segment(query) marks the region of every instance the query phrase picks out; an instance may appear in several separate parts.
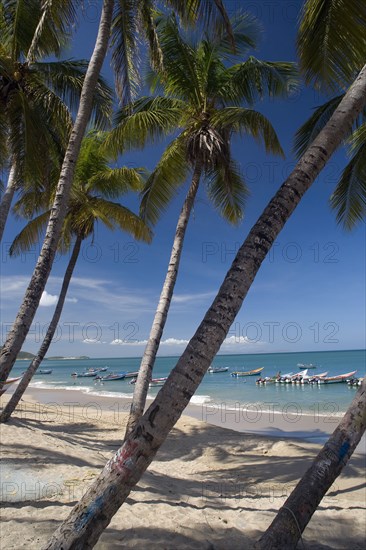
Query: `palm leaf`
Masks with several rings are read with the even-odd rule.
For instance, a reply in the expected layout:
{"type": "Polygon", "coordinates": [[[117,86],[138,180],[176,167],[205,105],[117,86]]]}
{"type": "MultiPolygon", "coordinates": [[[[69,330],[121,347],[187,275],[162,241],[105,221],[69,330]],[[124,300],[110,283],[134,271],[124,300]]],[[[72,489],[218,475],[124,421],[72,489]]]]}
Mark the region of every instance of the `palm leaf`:
{"type": "Polygon", "coordinates": [[[133,168],[124,167],[114,169],[108,168],[103,171],[99,171],[88,179],[85,189],[87,191],[89,190],[97,193],[101,193],[104,197],[111,198],[116,198],[131,191],[142,191],[147,179],[147,173],[145,169],[139,168],[133,168]]]}
{"type": "Polygon", "coordinates": [[[158,220],[160,216],[177,192],[179,187],[185,182],[189,171],[189,166],[186,159],[186,145],[184,136],[180,135],[168,145],[157,166],[148,179],[142,195],[140,214],[143,220],[149,223],[155,224],[158,220]]]}
{"type": "Polygon", "coordinates": [[[115,73],[116,91],[123,107],[135,99],[141,84],[141,80],[139,70],[140,62],[138,52],[138,19],[137,2],[133,0],[119,0],[115,2],[115,12],[112,27],[111,45],[112,47],[112,65],[115,73]]]}
{"type": "Polygon", "coordinates": [[[242,176],[239,167],[233,160],[228,163],[220,165],[209,172],[207,180],[207,190],[209,198],[225,219],[231,223],[236,224],[242,220],[243,216],[243,211],[246,199],[249,193],[242,176]]]}
{"type": "Polygon", "coordinates": [[[135,148],[142,148],[148,140],[154,140],[159,139],[175,129],[179,122],[185,103],[179,100],[163,97],[158,97],[152,98],[146,97],[142,97],[131,105],[131,107],[120,110],[117,114],[115,120],[116,127],[108,134],[105,143],[105,150],[116,156],[121,152],[135,148]]]}
{"type": "Polygon", "coordinates": [[[212,118],[212,125],[222,129],[226,129],[245,134],[249,134],[259,142],[263,142],[266,152],[278,155],[284,157],[284,153],[278,139],[275,131],[269,120],[263,115],[256,111],[239,107],[227,107],[216,112],[212,118]]]}
{"type": "Polygon", "coordinates": [[[228,78],[223,88],[223,92],[231,101],[240,102],[243,100],[252,105],[256,100],[261,99],[266,96],[273,97],[288,97],[299,86],[299,79],[296,64],[289,62],[277,62],[261,61],[250,55],[247,61],[233,66],[228,69],[228,78]]]}
{"type": "Polygon", "coordinates": [[[366,2],[362,0],[307,0],[303,8],[297,42],[297,46],[301,68],[305,76],[305,80],[307,84],[313,83],[315,86],[333,90],[346,89],[365,62],[366,56],[365,23],[366,19],[366,2]]]}
{"type": "Polygon", "coordinates": [[[151,231],[142,219],[127,208],[119,204],[100,198],[95,198],[92,205],[95,218],[100,220],[112,229],[117,226],[122,230],[132,234],[136,239],[145,241],[146,242],[151,242],[152,236],[151,231]]]}
{"type": "Polygon", "coordinates": [[[341,178],[335,190],[330,199],[331,206],[336,212],[336,218],[338,222],[343,225],[345,229],[349,230],[353,229],[356,224],[364,219],[366,214],[366,124],[364,124],[349,138],[350,150],[352,158],[343,171],[341,178]]]}
{"type": "Polygon", "coordinates": [[[15,238],[9,250],[10,256],[16,256],[29,250],[30,248],[43,239],[43,235],[48,223],[49,218],[50,214],[50,210],[48,210],[41,214],[29,222],[18,234],[15,238]]]}
{"type": "Polygon", "coordinates": [[[29,61],[33,61],[38,58],[47,56],[52,54],[59,55],[71,36],[71,30],[74,26],[76,22],[76,16],[79,3],[71,0],[43,0],[41,3],[41,12],[40,17],[36,20],[37,24],[34,30],[31,43],[26,56],[29,61]]]}
{"type": "Polygon", "coordinates": [[[319,133],[327,123],[343,98],[344,94],[342,94],[333,98],[316,109],[314,113],[297,131],[295,135],[294,148],[295,152],[298,158],[303,154],[319,133]]]}
{"type": "MultiPolygon", "coordinates": [[[[37,75],[41,76],[44,83],[68,105],[71,110],[75,110],[78,106],[83,83],[89,62],[85,60],[66,60],[64,61],[32,63],[32,71],[37,75]]],[[[90,122],[92,125],[102,129],[109,126],[112,112],[113,91],[103,78],[100,75],[93,97],[93,109],[90,122]]]]}

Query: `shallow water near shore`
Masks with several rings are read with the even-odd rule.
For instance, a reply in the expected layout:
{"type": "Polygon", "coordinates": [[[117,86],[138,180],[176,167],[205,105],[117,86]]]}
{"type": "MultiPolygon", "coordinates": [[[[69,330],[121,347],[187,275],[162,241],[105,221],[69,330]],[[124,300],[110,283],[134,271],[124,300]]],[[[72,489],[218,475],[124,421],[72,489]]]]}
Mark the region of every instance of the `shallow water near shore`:
{"type": "MultiPolygon", "coordinates": [[[[330,418],[342,416],[352,400],[356,390],[344,383],[328,385],[308,385],[274,384],[259,387],[255,383],[257,376],[234,378],[229,373],[238,370],[248,370],[264,367],[261,376],[271,376],[279,372],[299,372],[298,364],[312,364],[318,367],[308,372],[314,374],[326,371],[332,376],[356,370],[356,376],[365,376],[366,350],[354,350],[349,351],[231,355],[217,355],[213,362],[214,367],[230,367],[228,372],[212,374],[206,374],[190,403],[200,405],[206,405],[208,410],[218,409],[232,415],[239,414],[247,416],[248,423],[260,415],[299,415],[303,414],[330,418]]],[[[132,396],[133,390],[130,379],[105,382],[96,381],[92,378],[74,378],[70,375],[74,372],[82,373],[85,369],[93,368],[108,367],[107,373],[114,372],[137,371],[140,364],[140,358],[98,358],[94,359],[45,360],[40,369],[52,369],[52,374],[35,376],[31,384],[33,388],[77,390],[92,396],[102,396],[120,398],[128,398],[132,396]]],[[[178,357],[157,357],[153,377],[166,377],[177,362],[178,357]]],[[[18,376],[28,365],[28,361],[17,361],[11,375],[18,376]]],[[[149,389],[149,397],[153,398],[161,388],[157,387],[149,389]]]]}

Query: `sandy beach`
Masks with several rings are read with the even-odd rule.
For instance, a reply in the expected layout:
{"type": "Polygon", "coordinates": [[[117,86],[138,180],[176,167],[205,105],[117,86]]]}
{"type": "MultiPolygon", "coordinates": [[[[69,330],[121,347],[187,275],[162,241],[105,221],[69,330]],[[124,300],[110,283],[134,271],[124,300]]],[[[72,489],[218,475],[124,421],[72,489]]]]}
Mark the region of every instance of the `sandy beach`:
{"type": "MultiPolygon", "coordinates": [[[[251,549],[321,447],[320,443],[337,424],[309,417],[292,422],[281,414],[263,415],[256,422],[243,411],[223,415],[222,408],[211,405],[211,409],[190,406],[179,421],[141,481],[115,516],[95,547],[99,549],[130,548],[173,549],[251,549]],[[268,436],[270,429],[280,437],[268,436]]],[[[126,401],[55,390],[36,390],[32,388],[27,393],[18,411],[7,424],[1,426],[2,454],[2,514],[1,549],[40,548],[78,500],[119,445],[123,435],[128,405],[126,401]]],[[[361,446],[326,496],[303,534],[304,548],[321,549],[361,549],[365,547],[366,511],[365,456],[361,446]]],[[[1,399],[2,405],[7,399],[6,393],[1,399]]]]}

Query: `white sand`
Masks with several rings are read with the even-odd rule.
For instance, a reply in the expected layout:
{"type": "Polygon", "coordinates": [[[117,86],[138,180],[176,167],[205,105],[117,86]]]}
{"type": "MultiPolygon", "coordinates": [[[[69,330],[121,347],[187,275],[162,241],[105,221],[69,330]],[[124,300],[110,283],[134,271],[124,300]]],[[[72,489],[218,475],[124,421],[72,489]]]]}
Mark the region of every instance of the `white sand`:
{"type": "MultiPolygon", "coordinates": [[[[297,439],[279,439],[238,432],[206,424],[185,415],[177,424],[139,484],[118,512],[96,545],[96,549],[133,548],[154,550],[175,549],[252,549],[254,542],[267,527],[299,478],[305,471],[320,448],[319,444],[297,439]]],[[[65,406],[46,410],[44,406],[32,405],[26,397],[22,412],[18,412],[10,422],[1,426],[2,452],[2,512],[1,549],[38,549],[44,544],[119,445],[123,434],[124,414],[90,408],[65,406]]],[[[365,455],[355,454],[322,502],[303,535],[306,549],[365,549],[366,522],[365,455]]]]}

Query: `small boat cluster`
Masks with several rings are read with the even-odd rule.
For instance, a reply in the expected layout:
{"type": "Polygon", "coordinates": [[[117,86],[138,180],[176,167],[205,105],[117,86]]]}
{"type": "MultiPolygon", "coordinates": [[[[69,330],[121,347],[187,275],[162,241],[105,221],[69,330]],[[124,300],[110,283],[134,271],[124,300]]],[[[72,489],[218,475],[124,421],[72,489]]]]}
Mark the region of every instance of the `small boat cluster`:
{"type": "Polygon", "coordinates": [[[352,371],[344,374],[328,377],[328,372],[326,372],[315,374],[308,374],[309,367],[305,370],[295,373],[295,374],[291,372],[283,375],[279,372],[274,377],[269,377],[259,378],[256,382],[257,385],[278,384],[298,384],[302,385],[307,384],[316,385],[339,383],[349,382],[352,380],[360,380],[353,378],[357,371],[352,371]]]}
{"type": "Polygon", "coordinates": [[[83,372],[79,373],[75,372],[70,375],[74,378],[93,378],[97,381],[101,382],[121,380],[125,379],[134,378],[138,375],[138,371],[131,372],[111,373],[105,374],[107,375],[100,374],[107,371],[109,367],[102,367],[100,368],[92,368],[88,369],[83,372]]]}

